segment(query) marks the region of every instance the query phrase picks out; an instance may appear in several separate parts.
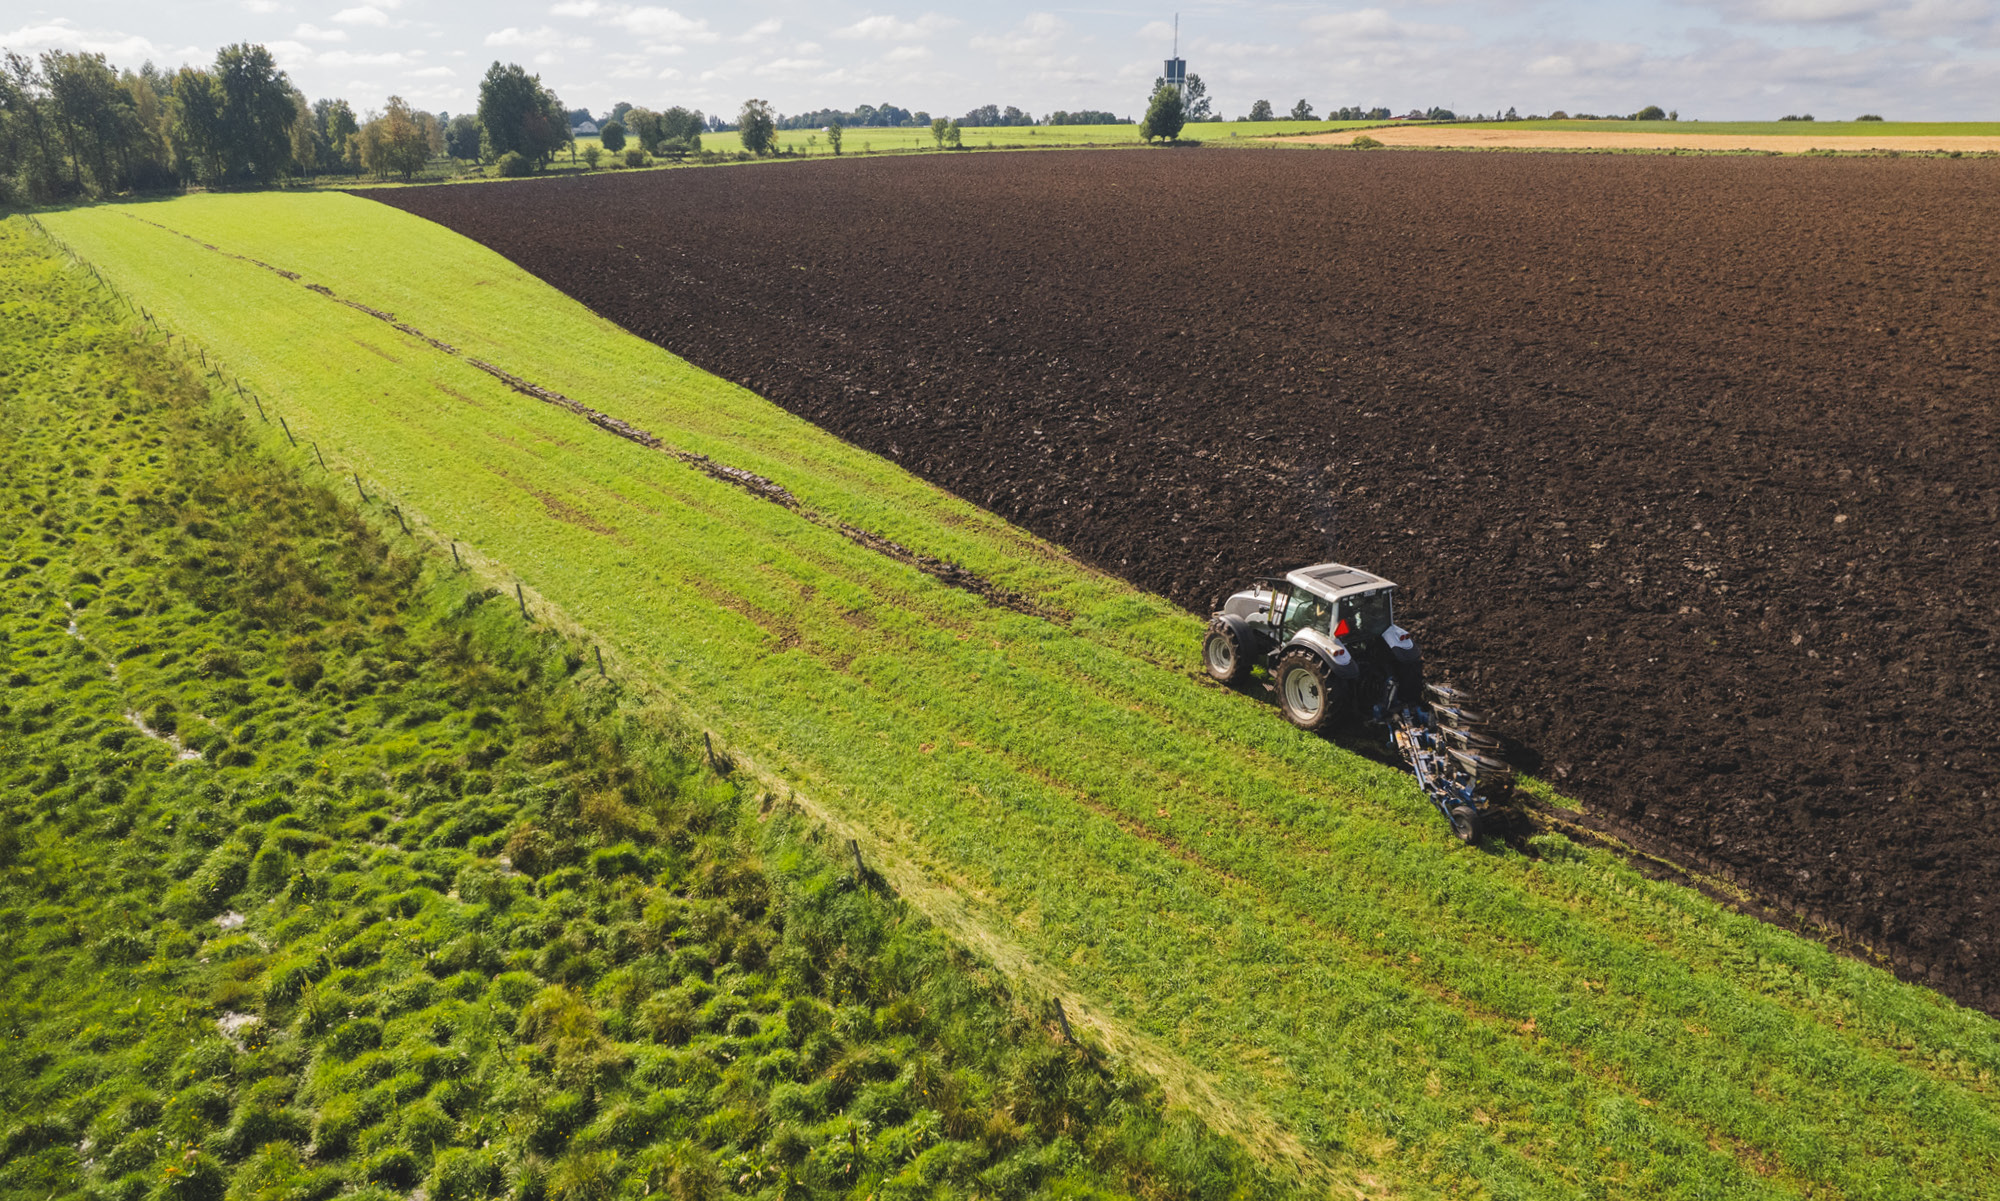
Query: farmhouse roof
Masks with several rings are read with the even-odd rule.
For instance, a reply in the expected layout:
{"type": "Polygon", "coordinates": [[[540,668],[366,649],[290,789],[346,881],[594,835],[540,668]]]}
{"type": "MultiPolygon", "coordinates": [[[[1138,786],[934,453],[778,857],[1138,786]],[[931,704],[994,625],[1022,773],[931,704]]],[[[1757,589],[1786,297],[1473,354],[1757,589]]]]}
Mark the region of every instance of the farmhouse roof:
{"type": "Polygon", "coordinates": [[[598,134],[600,130],[595,122],[586,120],[573,127],[572,136],[589,136],[598,134]]]}

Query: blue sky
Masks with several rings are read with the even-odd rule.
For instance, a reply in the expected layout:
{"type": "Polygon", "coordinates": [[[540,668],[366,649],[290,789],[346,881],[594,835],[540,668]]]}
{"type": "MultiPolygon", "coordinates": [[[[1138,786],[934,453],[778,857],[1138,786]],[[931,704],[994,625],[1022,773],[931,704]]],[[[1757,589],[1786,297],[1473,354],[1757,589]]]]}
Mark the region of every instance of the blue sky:
{"type": "MultiPolygon", "coordinates": [[[[343,96],[362,111],[397,93],[423,109],[461,111],[475,106],[478,77],[493,59],[528,64],[570,105],[601,111],[620,99],[656,107],[677,103],[732,115],[747,97],[767,98],[782,112],[886,102],[953,116],[982,103],[1015,104],[1040,116],[1060,107],[1138,113],[1171,43],[1173,8],[878,3],[686,0],[673,6],[600,0],[492,0],[472,5],[420,0],[94,0],[65,4],[16,0],[0,18],[0,46],[26,52],[56,47],[102,51],[117,65],[205,63],[221,43],[264,42],[309,98],[343,96]]],[[[1806,111],[1828,120],[1874,111],[1895,119],[2000,119],[2000,0],[1677,0],[1643,5],[1500,0],[1387,4],[1214,3],[1180,10],[1180,50],[1227,118],[1242,115],[1260,97],[1285,110],[1301,96],[1316,106],[1451,107],[1465,112],[1631,111],[1653,102],[1694,119],[1765,119],[1806,111]]]]}

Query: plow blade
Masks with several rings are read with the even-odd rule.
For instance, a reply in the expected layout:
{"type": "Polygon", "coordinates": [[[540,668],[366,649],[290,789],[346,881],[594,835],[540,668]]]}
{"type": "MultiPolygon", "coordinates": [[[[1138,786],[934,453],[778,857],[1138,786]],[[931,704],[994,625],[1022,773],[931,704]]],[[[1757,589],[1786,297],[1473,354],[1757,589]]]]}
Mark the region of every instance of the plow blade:
{"type": "Polygon", "coordinates": [[[1498,738],[1482,730],[1465,729],[1449,726],[1439,726],[1438,736],[1449,744],[1464,750],[1498,757],[1501,750],[1501,743],[1498,738]]]}
{"type": "Polygon", "coordinates": [[[1488,716],[1482,712],[1454,705],[1439,703],[1431,707],[1439,725],[1459,729],[1483,733],[1490,722],[1488,716]]]}

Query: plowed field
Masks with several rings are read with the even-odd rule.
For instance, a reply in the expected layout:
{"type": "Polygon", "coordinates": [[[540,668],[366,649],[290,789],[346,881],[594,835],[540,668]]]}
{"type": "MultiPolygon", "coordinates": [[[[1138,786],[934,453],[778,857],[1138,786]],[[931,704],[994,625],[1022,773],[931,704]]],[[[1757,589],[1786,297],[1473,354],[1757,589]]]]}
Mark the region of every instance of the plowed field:
{"type": "Polygon", "coordinates": [[[1772,901],[1827,917],[1967,1002],[2000,1009],[2000,830],[1996,830],[2000,464],[1994,424],[2000,365],[2000,165],[1993,162],[1110,151],[960,156],[604,176],[537,184],[382,191],[376,197],[474,236],[634,331],[1198,611],[1253,574],[1335,556],[1395,577],[1436,675],[1468,683],[1522,745],[1521,758],[1636,837],[1720,863],[1772,901]]]}

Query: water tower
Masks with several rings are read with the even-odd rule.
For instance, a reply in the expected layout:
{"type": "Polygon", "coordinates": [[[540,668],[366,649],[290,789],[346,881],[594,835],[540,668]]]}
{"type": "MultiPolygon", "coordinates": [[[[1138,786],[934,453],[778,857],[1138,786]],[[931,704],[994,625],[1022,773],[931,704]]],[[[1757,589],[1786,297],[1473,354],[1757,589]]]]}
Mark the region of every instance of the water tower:
{"type": "Polygon", "coordinates": [[[1174,57],[1165,60],[1164,79],[1165,84],[1174,88],[1185,99],[1187,72],[1185,60],[1178,56],[1178,13],[1174,19],[1174,57]]]}

